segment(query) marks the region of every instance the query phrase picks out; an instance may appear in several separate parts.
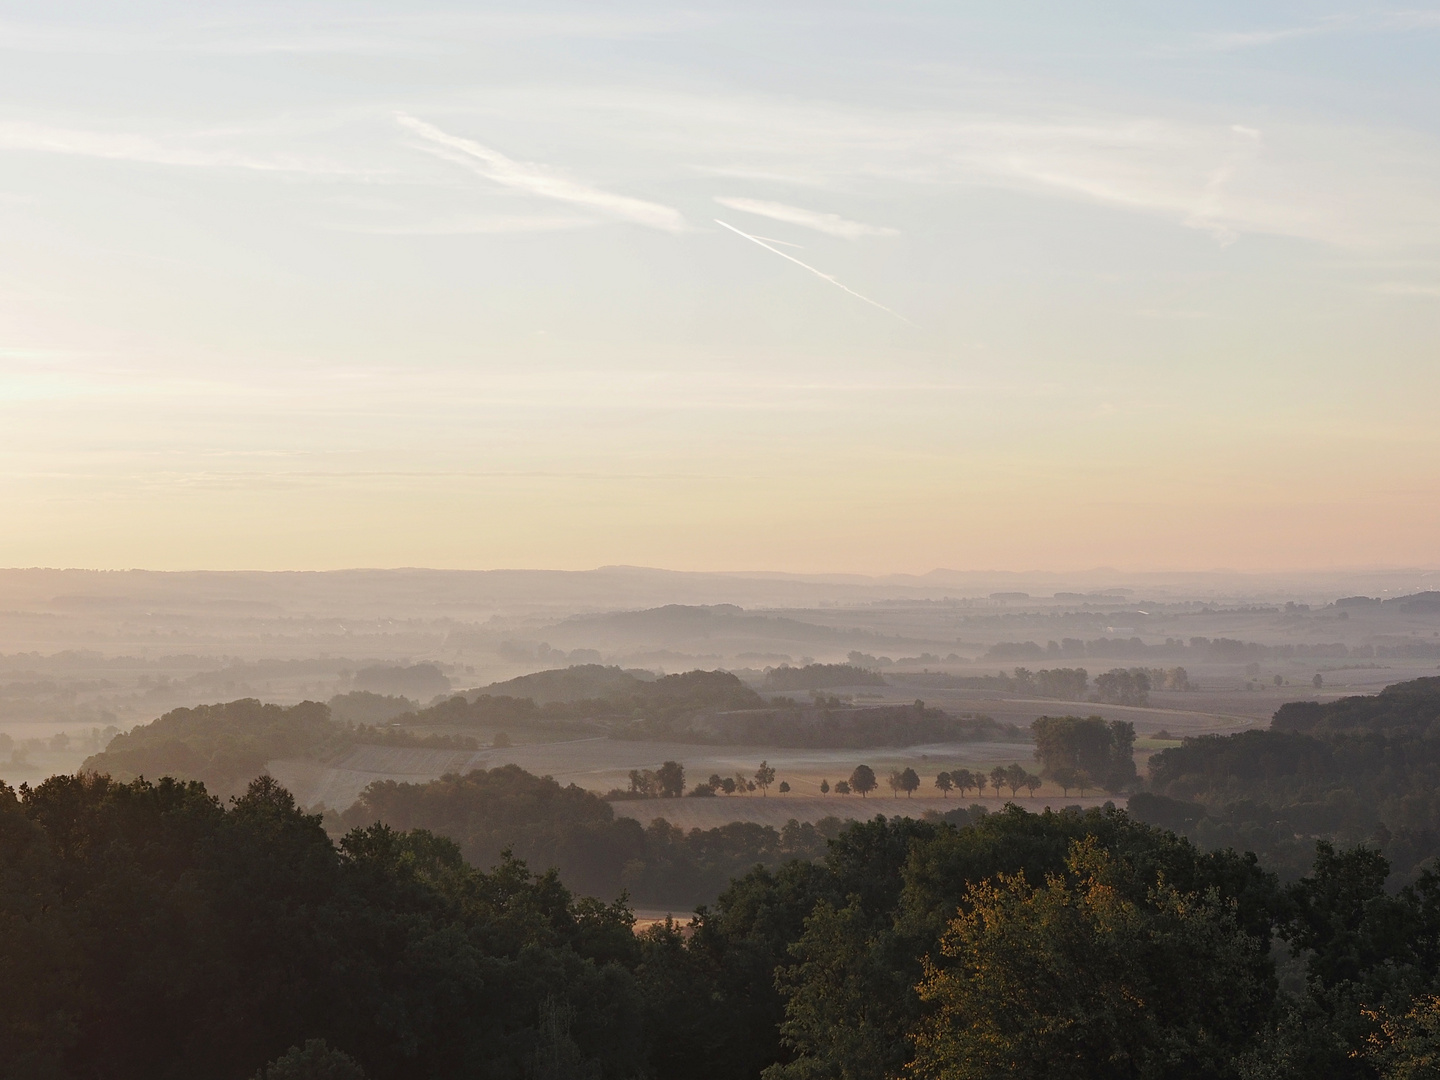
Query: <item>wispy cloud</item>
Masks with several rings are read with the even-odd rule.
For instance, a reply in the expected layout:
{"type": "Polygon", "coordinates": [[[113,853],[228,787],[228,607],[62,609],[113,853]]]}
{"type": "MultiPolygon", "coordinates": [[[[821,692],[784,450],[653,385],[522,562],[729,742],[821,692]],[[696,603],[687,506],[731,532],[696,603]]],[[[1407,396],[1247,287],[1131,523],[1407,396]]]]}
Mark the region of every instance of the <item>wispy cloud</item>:
{"type": "Polygon", "coordinates": [[[819,177],[827,190],[866,188],[895,197],[927,187],[980,186],[1107,206],[1205,231],[1222,244],[1249,234],[1281,236],[1359,249],[1405,247],[1440,242],[1440,142],[1421,131],[1272,117],[1261,130],[1245,114],[1219,110],[1214,119],[1120,112],[1046,98],[1001,101],[989,109],[906,110],[753,97],[633,93],[603,89],[587,94],[553,92],[542,100],[546,114],[566,109],[569,115],[606,131],[656,171],[684,156],[701,172],[710,164],[794,188],[794,177],[819,177]],[[670,149],[668,161],[654,151],[659,145],[670,149]]]}
{"type": "Polygon", "coordinates": [[[795,264],[839,288],[845,292],[881,310],[910,325],[914,325],[911,321],[892,309],[850,288],[831,276],[771,246],[763,240],[739,229],[719,219],[713,219],[722,227],[795,264]]]}
{"type": "Polygon", "coordinates": [[[782,203],[755,199],[716,196],[715,201],[723,206],[846,239],[856,239],[867,236],[891,236],[899,234],[897,229],[870,225],[845,219],[836,214],[814,211],[782,203]]]}
{"type": "Polygon", "coordinates": [[[543,166],[515,161],[497,151],[472,140],[452,135],[428,123],[404,114],[397,114],[397,121],[429,144],[426,148],[451,160],[465,165],[492,182],[535,196],[552,199],[587,208],[611,218],[672,232],[685,231],[687,225],[682,215],[672,207],[606,191],[557,175],[543,166]]]}
{"type": "Polygon", "coordinates": [[[184,167],[229,168],[268,172],[316,175],[358,175],[354,169],[324,161],[291,154],[269,156],[257,155],[229,147],[211,147],[203,136],[176,136],[161,138],[135,133],[78,129],[21,121],[0,121],[0,150],[25,151],[184,167]]]}

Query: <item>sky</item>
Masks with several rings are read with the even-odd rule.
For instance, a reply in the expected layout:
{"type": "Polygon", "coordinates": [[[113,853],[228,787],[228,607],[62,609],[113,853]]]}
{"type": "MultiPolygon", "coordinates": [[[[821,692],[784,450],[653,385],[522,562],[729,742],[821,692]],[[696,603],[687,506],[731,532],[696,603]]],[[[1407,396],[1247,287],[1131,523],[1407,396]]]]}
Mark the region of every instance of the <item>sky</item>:
{"type": "Polygon", "coordinates": [[[0,566],[306,569],[371,566],[730,569],[883,573],[951,569],[1301,569],[1440,564],[1440,4],[815,2],[635,3],[0,3],[0,566]]]}

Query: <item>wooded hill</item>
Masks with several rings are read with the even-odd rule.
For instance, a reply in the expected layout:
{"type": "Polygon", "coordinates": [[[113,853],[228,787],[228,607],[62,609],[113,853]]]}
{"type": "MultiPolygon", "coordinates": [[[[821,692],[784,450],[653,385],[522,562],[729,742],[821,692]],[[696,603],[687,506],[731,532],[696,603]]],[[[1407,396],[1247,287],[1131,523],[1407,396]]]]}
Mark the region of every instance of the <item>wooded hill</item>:
{"type": "Polygon", "coordinates": [[[1377,695],[1346,697],[1328,703],[1300,702],[1285,704],[1274,715],[1269,730],[1185,739],[1180,746],[1155,754],[1150,761],[1150,792],[1131,797],[1131,811],[1151,821],[1180,831],[1205,846],[1253,850],[1281,872],[1296,877],[1308,863],[1314,837],[1344,844],[1370,843],[1391,858],[1402,880],[1414,880],[1424,862],[1440,854],[1440,678],[1430,677],[1393,685],[1377,695]]]}

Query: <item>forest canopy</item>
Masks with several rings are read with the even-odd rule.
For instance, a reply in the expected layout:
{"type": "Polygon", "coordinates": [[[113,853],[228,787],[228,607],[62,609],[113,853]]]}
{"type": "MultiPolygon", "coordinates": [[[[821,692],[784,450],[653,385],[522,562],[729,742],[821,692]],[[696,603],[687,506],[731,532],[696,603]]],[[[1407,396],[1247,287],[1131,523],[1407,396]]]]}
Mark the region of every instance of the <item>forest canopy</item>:
{"type": "Polygon", "coordinates": [[[521,1078],[792,1080],[816,1077],[1133,1077],[1225,1080],[1414,1077],[1434,1053],[1440,969],[1440,878],[1426,871],[1411,885],[1387,891],[1387,861],[1376,851],[1319,845],[1310,874],[1284,887],[1252,857],[1210,851],[1112,808],[1052,813],[954,811],[948,820],[874,819],[837,830],[820,855],[744,871],[685,928],[664,922],[637,934],[627,905],[580,897],[506,853],[489,871],[469,866],[458,843],[426,830],[361,824],[335,842],[268,777],[225,807],[198,783],[119,781],[89,774],[53,777],[35,789],[0,787],[0,1059],[12,1075],[58,1080],[214,1077],[218,1080],[521,1078]]]}

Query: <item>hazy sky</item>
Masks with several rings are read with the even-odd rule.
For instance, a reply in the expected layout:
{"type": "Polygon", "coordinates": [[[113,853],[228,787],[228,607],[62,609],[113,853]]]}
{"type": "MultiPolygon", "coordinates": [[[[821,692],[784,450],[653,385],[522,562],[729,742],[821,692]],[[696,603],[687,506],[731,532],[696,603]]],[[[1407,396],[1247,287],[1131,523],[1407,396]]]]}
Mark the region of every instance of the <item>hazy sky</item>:
{"type": "Polygon", "coordinates": [[[1417,3],[899,3],[291,3],[0,3],[0,565],[309,568],[372,565],[585,567],[620,562],[680,568],[899,571],[951,568],[1305,568],[1440,562],[1440,9],[1417,3]]]}

